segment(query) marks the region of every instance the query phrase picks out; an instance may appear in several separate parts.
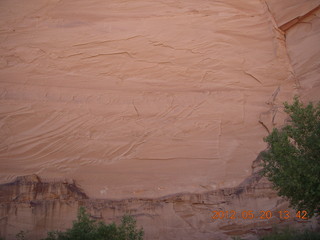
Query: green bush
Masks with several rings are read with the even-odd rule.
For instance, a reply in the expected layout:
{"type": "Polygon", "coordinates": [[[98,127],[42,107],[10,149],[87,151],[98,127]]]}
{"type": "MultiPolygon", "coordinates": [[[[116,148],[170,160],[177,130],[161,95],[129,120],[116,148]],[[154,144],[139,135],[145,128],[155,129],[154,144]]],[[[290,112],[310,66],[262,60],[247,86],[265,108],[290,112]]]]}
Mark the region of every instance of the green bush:
{"type": "MultiPolygon", "coordinates": [[[[259,237],[259,240],[320,240],[320,233],[318,232],[313,231],[309,230],[300,231],[288,228],[283,230],[274,229],[271,233],[267,234],[264,236],[259,237]]],[[[238,237],[233,237],[234,240],[245,240],[245,239],[238,237]]]]}
{"type": "Polygon", "coordinates": [[[308,230],[301,231],[286,229],[282,231],[276,231],[260,238],[260,240],[319,240],[320,238],[320,233],[308,230]]]}
{"type": "Polygon", "coordinates": [[[131,216],[124,215],[120,225],[118,226],[114,223],[107,225],[103,222],[96,222],[95,220],[91,220],[83,207],[79,209],[77,220],[73,222],[72,228],[67,230],[64,232],[58,231],[48,232],[47,236],[44,240],[142,240],[144,234],[143,229],[137,229],[136,224],[136,220],[131,216]]]}
{"type": "Polygon", "coordinates": [[[26,239],[25,234],[26,234],[25,231],[21,231],[17,234],[16,235],[16,239],[19,240],[25,240],[26,239]]]}
{"type": "Polygon", "coordinates": [[[279,195],[284,197],[290,202],[291,206],[297,210],[307,211],[309,217],[320,211],[320,102],[315,107],[311,102],[305,107],[296,96],[292,105],[284,102],[285,111],[290,117],[287,125],[280,129],[274,129],[265,139],[269,146],[267,151],[263,154],[263,173],[273,184],[279,195]]]}

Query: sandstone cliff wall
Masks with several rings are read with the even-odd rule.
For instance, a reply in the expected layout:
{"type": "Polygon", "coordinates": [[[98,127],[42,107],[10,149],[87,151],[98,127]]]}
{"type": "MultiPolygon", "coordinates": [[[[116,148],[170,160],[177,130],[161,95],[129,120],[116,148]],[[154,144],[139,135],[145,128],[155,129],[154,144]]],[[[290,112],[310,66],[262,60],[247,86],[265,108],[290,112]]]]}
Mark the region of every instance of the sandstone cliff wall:
{"type": "Polygon", "coordinates": [[[319,69],[320,63],[320,48],[318,47],[320,40],[320,0],[288,1],[281,1],[267,0],[267,4],[271,13],[274,18],[277,25],[283,32],[285,36],[287,52],[290,59],[294,75],[296,79],[299,91],[299,94],[304,101],[319,101],[320,91],[319,69]]]}
{"type": "Polygon", "coordinates": [[[175,1],[165,0],[151,3],[145,0],[112,1],[62,0],[30,0],[28,7],[19,0],[3,0],[0,4],[1,11],[0,112],[1,119],[0,164],[0,181],[5,182],[11,181],[17,176],[35,173],[44,178],[74,178],[92,198],[104,198],[108,196],[119,198],[135,196],[158,197],[183,191],[198,192],[208,189],[237,186],[244,178],[250,175],[250,167],[252,162],[265,145],[262,139],[275,124],[282,124],[284,116],[280,103],[293,97],[296,85],[286,48],[284,35],[278,31],[266,6],[260,0],[228,0],[224,1],[196,0],[175,1]]]}
{"type": "Polygon", "coordinates": [[[294,217],[284,221],[275,216],[268,220],[211,220],[212,211],[218,209],[244,211],[253,210],[257,213],[262,210],[275,212],[288,209],[288,204],[272,191],[268,182],[251,173],[251,164],[260,150],[265,148],[262,138],[275,126],[282,123],[281,103],[298,92],[305,101],[320,101],[319,67],[320,51],[319,1],[191,1],[177,2],[165,1],[151,5],[143,1],[131,1],[126,5],[113,1],[104,4],[98,1],[44,1],[32,0],[28,7],[17,0],[5,0],[0,3],[1,13],[1,32],[0,91],[1,106],[0,179],[7,184],[0,185],[0,232],[11,240],[19,230],[27,230],[29,238],[39,238],[48,230],[65,228],[71,225],[79,206],[86,206],[92,217],[107,221],[118,220],[126,212],[132,213],[146,230],[146,239],[227,239],[235,235],[252,236],[258,232],[270,230],[273,224],[289,224],[318,226],[316,220],[302,221],[294,217]],[[80,189],[73,181],[47,181],[37,176],[16,178],[18,176],[33,173],[53,179],[74,178],[84,190],[80,189]]]}
{"type": "Polygon", "coordinates": [[[125,214],[130,214],[136,218],[139,225],[144,227],[146,240],[167,239],[229,239],[233,236],[241,236],[247,239],[254,239],[259,234],[269,232],[275,225],[279,227],[288,226],[301,228],[307,226],[315,229],[320,228],[316,219],[303,220],[295,217],[295,211],[289,208],[287,202],[279,198],[272,189],[269,182],[261,178],[256,172],[237,187],[204,192],[199,194],[191,193],[183,193],[157,198],[131,198],[119,200],[105,199],[90,199],[75,183],[61,182],[44,182],[35,175],[17,178],[14,182],[0,185],[0,225],[1,235],[9,239],[15,239],[15,234],[21,230],[25,231],[27,239],[39,239],[45,236],[47,230],[63,230],[71,226],[72,220],[76,219],[76,213],[79,206],[85,206],[92,218],[110,223],[118,220],[125,214]],[[213,211],[232,211],[236,211],[236,219],[212,219],[213,211]],[[247,212],[252,210],[256,219],[246,219],[240,216],[243,211],[247,212]],[[280,217],[279,211],[290,211],[290,219],[284,219],[280,217]],[[263,218],[263,211],[272,211],[271,219],[263,218]]]}

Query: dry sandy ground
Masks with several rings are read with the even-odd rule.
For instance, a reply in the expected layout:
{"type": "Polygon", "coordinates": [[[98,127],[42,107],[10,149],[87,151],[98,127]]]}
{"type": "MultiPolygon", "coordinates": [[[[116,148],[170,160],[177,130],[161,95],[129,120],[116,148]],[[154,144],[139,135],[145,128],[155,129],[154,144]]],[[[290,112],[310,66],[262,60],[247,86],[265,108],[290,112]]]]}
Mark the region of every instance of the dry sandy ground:
{"type": "MultiPolygon", "coordinates": [[[[0,138],[0,182],[8,181],[19,175],[34,173],[46,178],[74,178],[92,198],[119,198],[133,196],[158,196],[179,192],[200,191],[235,185],[251,173],[251,163],[266,146],[262,139],[275,124],[282,124],[285,116],[282,112],[281,103],[292,98],[297,91],[298,83],[294,68],[299,62],[290,63],[283,33],[276,26],[279,19],[285,22],[290,14],[273,18],[269,11],[278,11],[273,0],[268,5],[258,0],[186,0],[182,1],[110,0],[29,0],[27,4],[17,0],[0,0],[0,138]]],[[[292,38],[291,55],[299,51],[306,55],[305,48],[310,49],[310,42],[305,42],[304,48],[298,45],[302,42],[292,38]]],[[[317,80],[317,73],[313,72],[313,85],[317,80]]],[[[306,61],[317,62],[306,57],[306,61]]],[[[316,46],[315,38],[311,42],[316,46]]]]}

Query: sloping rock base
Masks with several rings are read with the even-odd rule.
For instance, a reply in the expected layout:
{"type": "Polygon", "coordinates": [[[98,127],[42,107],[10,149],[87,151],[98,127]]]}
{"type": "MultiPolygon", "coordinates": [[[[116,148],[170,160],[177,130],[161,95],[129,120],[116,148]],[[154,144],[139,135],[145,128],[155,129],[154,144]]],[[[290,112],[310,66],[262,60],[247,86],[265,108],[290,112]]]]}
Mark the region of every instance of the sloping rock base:
{"type": "Polygon", "coordinates": [[[34,175],[19,177],[14,181],[9,183],[0,185],[0,226],[1,234],[10,240],[15,238],[15,234],[22,230],[26,232],[26,236],[30,239],[39,239],[45,236],[47,231],[58,229],[62,230],[70,227],[76,216],[79,206],[85,206],[92,218],[104,221],[108,223],[114,221],[118,222],[123,215],[128,213],[136,217],[139,226],[143,226],[145,233],[145,239],[230,239],[234,236],[241,236],[252,240],[258,235],[270,231],[274,226],[283,227],[288,225],[299,228],[308,226],[316,229],[318,225],[315,218],[307,220],[297,218],[294,210],[290,209],[287,202],[277,196],[276,192],[272,190],[270,183],[256,172],[235,188],[228,188],[196,194],[192,193],[184,193],[156,198],[131,198],[118,200],[114,199],[91,199],[72,181],[42,181],[38,176],[34,175]],[[279,211],[289,211],[291,216],[287,219],[281,218],[279,211]],[[212,211],[224,211],[225,217],[221,214],[219,219],[213,219],[215,213],[212,211]],[[248,211],[253,211],[255,219],[249,219],[248,211]],[[230,219],[232,211],[236,212],[235,219],[230,219]],[[263,213],[271,210],[271,218],[263,213]],[[229,217],[226,216],[226,211],[229,211],[229,217]]]}

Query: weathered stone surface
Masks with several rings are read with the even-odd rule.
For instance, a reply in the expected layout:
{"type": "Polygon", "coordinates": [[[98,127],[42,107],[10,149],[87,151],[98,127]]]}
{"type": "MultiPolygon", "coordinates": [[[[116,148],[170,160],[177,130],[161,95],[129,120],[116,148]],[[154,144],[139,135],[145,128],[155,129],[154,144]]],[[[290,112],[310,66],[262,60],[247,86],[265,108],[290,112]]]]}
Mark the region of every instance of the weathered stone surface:
{"type": "Polygon", "coordinates": [[[74,183],[62,182],[42,182],[37,175],[33,174],[33,175],[17,177],[15,181],[6,184],[2,184],[0,190],[0,201],[5,203],[12,202],[22,203],[27,202],[32,202],[46,200],[75,200],[84,199],[88,198],[86,194],[81,191],[74,183]]]}
{"type": "Polygon", "coordinates": [[[319,101],[320,83],[319,72],[320,60],[320,48],[317,47],[320,40],[320,23],[319,19],[320,13],[320,0],[286,0],[282,1],[266,0],[269,9],[276,22],[278,27],[283,30],[286,37],[286,45],[287,51],[292,67],[292,72],[294,75],[298,86],[299,94],[304,101],[319,101]]]}
{"type": "Polygon", "coordinates": [[[253,238],[259,234],[270,231],[275,224],[282,226],[289,225],[298,227],[307,226],[318,227],[316,219],[297,221],[294,211],[288,207],[288,203],[278,197],[271,188],[271,184],[261,177],[259,173],[255,173],[237,187],[197,193],[183,193],[157,198],[131,198],[119,200],[105,199],[93,199],[87,198],[85,193],[74,184],[59,182],[42,182],[36,175],[19,178],[14,182],[0,185],[0,195],[4,195],[8,198],[0,198],[0,204],[1,234],[6,236],[10,240],[19,230],[24,230],[31,239],[43,237],[48,230],[58,229],[62,230],[71,226],[72,220],[76,218],[76,212],[79,206],[85,206],[93,219],[109,222],[114,221],[119,221],[124,214],[128,213],[136,217],[138,224],[144,227],[145,233],[145,239],[229,239],[233,236],[240,236],[253,238]],[[220,219],[212,219],[213,211],[230,211],[236,211],[235,219],[224,217],[220,219]],[[289,210],[291,215],[289,219],[280,219],[279,211],[289,210]],[[272,211],[271,219],[262,218],[265,211],[272,211]],[[247,214],[250,210],[254,215],[255,219],[248,219],[247,214]]]}
{"type": "Polygon", "coordinates": [[[299,94],[304,101],[318,101],[320,89],[319,73],[320,53],[319,0],[232,0],[220,1],[196,0],[174,1],[169,0],[148,2],[144,0],[117,1],[53,0],[29,0],[27,5],[18,0],[1,0],[0,5],[0,181],[7,183],[0,186],[0,232],[11,239],[18,230],[29,230],[29,235],[35,238],[42,236],[46,230],[64,229],[70,225],[80,205],[85,205],[94,219],[117,220],[126,212],[131,212],[146,229],[146,239],[227,239],[234,235],[252,236],[261,231],[269,231],[273,224],[314,225],[316,220],[306,222],[292,218],[284,221],[275,216],[268,220],[223,219],[212,221],[212,211],[217,209],[243,211],[278,211],[288,209],[288,205],[270,189],[270,183],[258,177],[260,153],[265,147],[262,138],[274,127],[283,124],[282,102],[291,99],[294,94],[299,94]],[[48,181],[44,179],[75,179],[84,190],[80,189],[73,181],[48,181]],[[35,173],[26,177],[15,177],[35,173]]]}
{"type": "Polygon", "coordinates": [[[283,101],[291,99],[295,91],[296,83],[287,54],[284,35],[278,31],[264,2],[257,0],[237,0],[215,1],[208,0],[162,1],[129,0],[124,2],[116,0],[103,1],[69,0],[56,1],[48,0],[29,0],[28,7],[19,0],[2,0],[0,22],[1,59],[0,64],[0,138],[0,182],[11,181],[16,176],[37,173],[40,177],[53,178],[71,178],[79,182],[89,196],[96,198],[156,197],[186,191],[193,192],[235,186],[250,174],[251,163],[265,146],[262,138],[277,124],[282,124],[285,116],[280,107],[283,101]]]}

